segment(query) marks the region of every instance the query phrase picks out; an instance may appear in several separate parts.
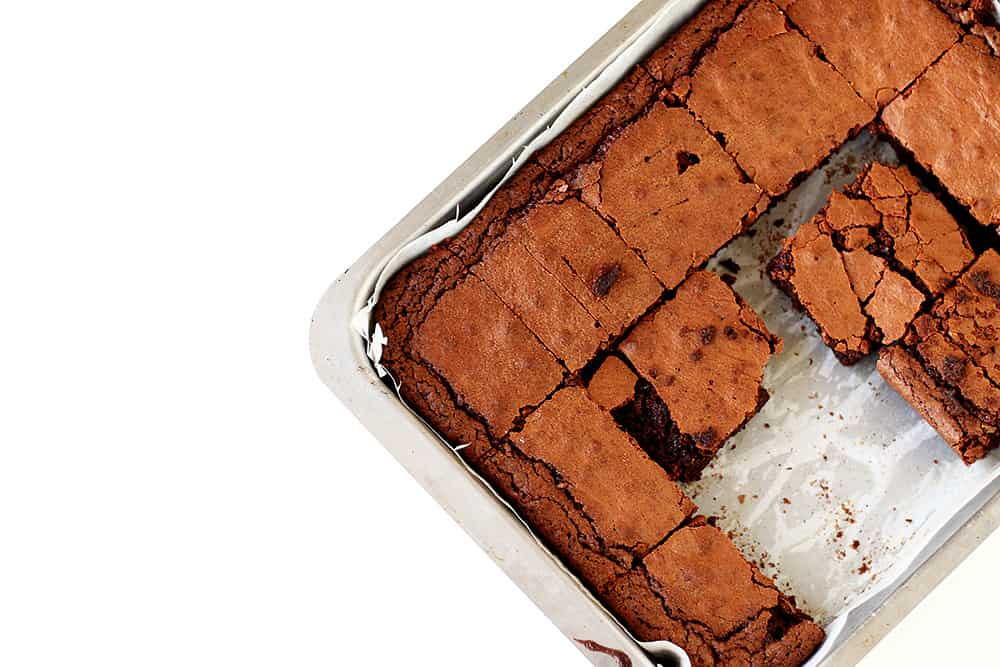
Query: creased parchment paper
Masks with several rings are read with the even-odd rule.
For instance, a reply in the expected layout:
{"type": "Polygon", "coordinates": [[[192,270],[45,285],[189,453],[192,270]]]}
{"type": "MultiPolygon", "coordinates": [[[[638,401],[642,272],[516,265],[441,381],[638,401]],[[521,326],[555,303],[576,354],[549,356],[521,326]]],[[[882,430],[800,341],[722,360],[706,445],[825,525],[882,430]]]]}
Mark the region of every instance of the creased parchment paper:
{"type": "MultiPolygon", "coordinates": [[[[766,278],[766,262],[777,253],[782,240],[823,207],[831,190],[851,182],[864,165],[874,160],[896,163],[896,155],[888,144],[866,133],[846,145],[755,224],[751,231],[720,251],[707,267],[720,273],[732,273],[719,262],[727,258],[740,266],[733,286],[785,342],[784,351],[768,363],[764,382],[772,397],[759,414],[721,451],[698,482],[684,486],[703,514],[714,515],[747,557],[755,562],[827,630],[828,640],[807,665],[817,665],[958,529],[965,520],[1000,488],[1000,456],[997,452],[967,468],[936,434],[877,374],[872,357],[850,368],[842,366],[822,341],[814,325],[766,278]]],[[[605,71],[589,84],[515,160],[500,185],[535,151],[546,144],[616,83],[626,71],[697,8],[700,2],[676,2],[666,6],[605,71]]],[[[356,314],[351,326],[368,342],[368,354],[381,378],[389,375],[379,363],[382,347],[392,343],[371,320],[371,310],[387,280],[400,268],[434,244],[466,227],[493,194],[495,189],[475,207],[408,243],[385,262],[367,306],[356,314]]],[[[685,655],[667,641],[642,644],[665,664],[690,665],[685,655]]]]}

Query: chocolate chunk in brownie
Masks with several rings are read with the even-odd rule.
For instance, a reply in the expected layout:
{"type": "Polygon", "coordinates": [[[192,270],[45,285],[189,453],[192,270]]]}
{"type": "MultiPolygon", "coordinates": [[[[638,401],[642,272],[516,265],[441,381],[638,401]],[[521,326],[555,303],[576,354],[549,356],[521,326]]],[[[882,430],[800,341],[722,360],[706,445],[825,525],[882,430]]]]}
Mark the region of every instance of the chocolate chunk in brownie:
{"type": "Polygon", "coordinates": [[[476,276],[472,275],[441,297],[416,333],[413,346],[416,354],[438,372],[451,387],[459,404],[471,410],[486,422],[495,436],[502,436],[511,428],[523,408],[541,403],[562,381],[565,371],[555,358],[486,284],[476,276]]]}
{"type": "Polygon", "coordinates": [[[726,149],[753,180],[771,195],[780,195],[788,191],[796,178],[813,169],[851,135],[874,118],[875,112],[854,91],[845,79],[817,55],[815,47],[801,34],[787,23],[784,15],[772,2],[757,0],[739,15],[733,28],[725,33],[711,46],[690,78],[679,80],[674,87],[705,126],[720,137],[726,149]]]}
{"type": "Polygon", "coordinates": [[[722,665],[749,664],[777,667],[794,667],[805,661],[824,640],[824,631],[796,608],[794,601],[781,593],[772,582],[742,557],[733,544],[715,527],[696,519],[672,535],[631,571],[615,580],[600,593],[604,602],[623,619],[640,641],[668,640],[684,648],[694,667],[717,667],[722,665]]]}
{"type": "Polygon", "coordinates": [[[892,136],[963,205],[984,225],[1000,227],[1000,160],[996,159],[1000,149],[1000,58],[993,54],[982,39],[969,36],[952,48],[920,78],[912,88],[887,106],[883,113],[883,122],[892,136]]]}
{"type": "Polygon", "coordinates": [[[656,105],[644,116],[624,129],[605,145],[599,159],[582,166],[570,184],[581,188],[581,199],[614,224],[624,240],[641,255],[647,264],[667,288],[674,288],[693,270],[704,264],[710,256],[749,226],[766,206],[767,199],[758,187],[744,178],[733,161],[688,111],[661,104],[656,105]]]}
{"type": "Polygon", "coordinates": [[[908,168],[875,164],[866,168],[843,193],[833,192],[828,205],[784,243],[781,253],[770,262],[769,272],[773,280],[814,320],[825,342],[845,365],[855,363],[881,344],[891,343],[901,338],[927,298],[939,295],[975,257],[958,223],[937,198],[923,189],[908,168]]]}
{"type": "Polygon", "coordinates": [[[853,86],[856,91],[872,106],[882,107],[908,86],[935,60],[959,39],[962,31],[929,0],[872,0],[839,3],[834,10],[829,3],[822,0],[775,0],[807,37],[819,47],[826,58],[853,86]]]}
{"type": "Polygon", "coordinates": [[[878,364],[880,373],[938,432],[967,464],[978,460],[1000,444],[1000,321],[1000,255],[991,250],[980,257],[935,304],[929,313],[918,318],[902,341],[882,351],[878,364]]]}
{"type": "MultiPolygon", "coordinates": [[[[591,547],[605,558],[627,569],[636,558],[641,558],[684,522],[696,507],[647,455],[625,434],[619,429],[609,414],[590,399],[584,389],[570,386],[559,391],[526,419],[523,430],[510,433],[510,444],[526,459],[550,473],[559,492],[572,500],[572,509],[567,511],[585,521],[594,537],[591,547]]],[[[559,544],[577,535],[554,534],[545,536],[559,544]]],[[[591,584],[598,588],[605,582],[592,580],[591,584]]],[[[562,549],[573,554],[572,545],[562,549]]]]}
{"type": "Polygon", "coordinates": [[[693,273],[678,289],[676,295],[640,322],[619,347],[641,377],[631,400],[613,410],[615,418],[674,479],[695,480],[723,444],[753,416],[767,400],[768,394],[762,387],[763,369],[770,356],[780,347],[780,340],[771,334],[753,310],[715,274],[708,272],[693,273]]]}
{"type": "Polygon", "coordinates": [[[567,189],[565,183],[557,183],[552,193],[541,203],[530,208],[519,221],[511,226],[507,234],[517,237],[537,260],[566,288],[604,329],[607,336],[616,336],[633,323],[663,292],[662,286],[642,261],[622,240],[603,219],[576,198],[559,199],[559,190],[567,189]]]}

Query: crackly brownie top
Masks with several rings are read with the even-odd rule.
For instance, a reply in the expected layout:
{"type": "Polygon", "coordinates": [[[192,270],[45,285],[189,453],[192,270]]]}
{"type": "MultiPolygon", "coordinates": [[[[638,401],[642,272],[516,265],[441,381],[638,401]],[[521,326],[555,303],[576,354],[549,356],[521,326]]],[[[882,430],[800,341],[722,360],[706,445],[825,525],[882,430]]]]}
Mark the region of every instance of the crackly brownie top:
{"type": "Polygon", "coordinates": [[[793,601],[781,594],[772,582],[741,556],[731,541],[715,527],[697,518],[675,533],[627,574],[616,579],[602,593],[606,603],[629,622],[638,639],[652,641],[667,636],[685,650],[694,666],[702,667],[751,664],[775,667],[791,667],[802,664],[823,640],[824,632],[794,607],[793,601]]]}
{"type": "Polygon", "coordinates": [[[620,431],[610,415],[591,400],[582,388],[570,387],[560,391],[527,418],[523,430],[511,434],[511,442],[531,459],[542,462],[553,470],[593,523],[607,546],[626,545],[637,553],[644,553],[658,543],[692,513],[694,505],[663,472],[627,435],[620,431]]]}
{"type": "Polygon", "coordinates": [[[970,209],[974,216],[984,225],[1000,225],[1000,131],[1000,58],[993,54],[982,39],[968,37],[952,48],[920,78],[910,90],[886,107],[882,117],[891,134],[913,153],[918,161],[940,180],[949,193],[970,209]]]}
{"type": "Polygon", "coordinates": [[[595,401],[605,409],[610,411],[621,406],[633,398],[636,384],[638,378],[619,356],[610,355],[601,364],[591,379],[587,388],[590,395],[595,401]]]}
{"type": "Polygon", "coordinates": [[[714,133],[719,133],[726,149],[757,184],[773,195],[784,194],[797,176],[814,168],[855,130],[873,120],[874,112],[853,90],[847,81],[817,55],[815,47],[800,33],[788,24],[784,15],[776,6],[765,0],[757,0],[740,15],[733,28],[721,36],[689,78],[675,86],[699,119],[714,133]]]}
{"type": "Polygon", "coordinates": [[[953,289],[948,290],[933,310],[933,314],[938,318],[949,339],[965,352],[969,359],[983,370],[992,382],[1000,384],[1000,255],[991,250],[983,254],[962,276],[953,289]]]}
{"type": "Polygon", "coordinates": [[[940,299],[929,312],[917,318],[903,341],[881,352],[878,367],[881,374],[938,432],[968,463],[978,460],[1000,444],[1000,358],[997,351],[1000,339],[1000,256],[992,249],[983,254],[940,299]]]}
{"type": "Polygon", "coordinates": [[[935,196],[923,190],[914,175],[906,167],[892,167],[878,163],[868,166],[843,193],[833,192],[827,206],[786,241],[782,251],[769,267],[772,278],[802,306],[818,326],[825,340],[844,363],[853,363],[870,352],[875,345],[899,340],[928,297],[937,296],[952,283],[975,256],[958,222],[935,196]]]}
{"type": "Polygon", "coordinates": [[[638,318],[662,293],[663,287],[643,262],[594,211],[575,198],[566,197],[568,189],[564,182],[558,182],[543,202],[529,209],[525,215],[509,228],[507,234],[524,244],[534,258],[574,296],[610,335],[616,335],[638,318]]]}
{"type": "Polygon", "coordinates": [[[919,76],[933,61],[958,40],[961,29],[928,0],[870,0],[838,3],[835,7],[825,0],[774,0],[784,8],[793,22],[818,46],[829,61],[853,86],[858,93],[872,106],[883,106],[919,76]]]}
{"type": "Polygon", "coordinates": [[[450,383],[457,395],[457,400],[485,419],[495,436],[503,435],[512,427],[522,408],[541,403],[562,381],[564,369],[555,358],[486,284],[472,274],[441,297],[415,335],[414,351],[450,383]]]}
{"type": "Polygon", "coordinates": [[[581,198],[613,223],[627,243],[637,250],[666,287],[674,288],[692,271],[747,227],[766,206],[767,199],[758,187],[741,174],[733,160],[687,110],[658,103],[647,114],[612,138],[598,159],[583,166],[571,182],[582,189],[581,198]]]}
{"type": "Polygon", "coordinates": [[[727,438],[757,410],[764,366],[780,341],[768,332],[762,321],[716,274],[698,271],[682,284],[675,295],[635,328],[619,349],[656,389],[681,431],[707,443],[717,443],[727,438]]]}

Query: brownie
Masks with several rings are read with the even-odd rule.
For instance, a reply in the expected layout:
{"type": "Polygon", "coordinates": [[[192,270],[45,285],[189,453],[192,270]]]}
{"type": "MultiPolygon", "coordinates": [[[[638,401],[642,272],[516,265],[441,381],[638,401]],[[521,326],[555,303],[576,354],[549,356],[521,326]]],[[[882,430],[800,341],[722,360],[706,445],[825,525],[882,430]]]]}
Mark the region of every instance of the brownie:
{"type": "Polygon", "coordinates": [[[824,56],[871,106],[882,107],[908,86],[935,60],[959,39],[962,31],[929,0],[871,0],[839,3],[833,12],[829,3],[821,0],[775,0],[803,33],[821,49],[824,56]]]}
{"type": "Polygon", "coordinates": [[[647,310],[662,295],[663,287],[646,265],[623,241],[602,218],[576,198],[571,198],[565,182],[559,181],[542,202],[528,210],[508,231],[508,236],[517,238],[546,270],[558,279],[601,326],[607,336],[617,336],[647,310]]]}
{"type": "MultiPolygon", "coordinates": [[[[569,387],[560,391],[527,418],[523,429],[511,433],[509,440],[511,446],[529,461],[546,469],[552,474],[559,490],[572,499],[573,512],[580,515],[594,532],[596,540],[590,547],[620,566],[628,568],[635,558],[641,558],[686,520],[696,507],[663,472],[615,423],[609,414],[590,399],[582,388],[569,387]]],[[[591,578],[589,583],[596,588],[605,583],[591,578]]],[[[565,536],[549,536],[560,542],[565,536]]]]}
{"type": "Polygon", "coordinates": [[[1000,225],[1000,162],[996,158],[1000,151],[1000,97],[995,92],[1000,89],[1000,60],[981,38],[969,36],[952,48],[920,78],[912,88],[889,105],[883,112],[883,121],[888,131],[925,169],[936,177],[948,192],[971,212],[981,224],[995,227],[1000,225]]]}
{"type": "Polygon", "coordinates": [[[431,311],[423,325],[415,335],[414,350],[418,357],[439,373],[452,388],[458,403],[482,418],[495,435],[503,435],[512,427],[524,408],[539,404],[562,382],[564,369],[557,360],[484,282],[473,274],[456,287],[444,294],[431,311]]]}
{"type": "Polygon", "coordinates": [[[828,205],[784,243],[781,252],[769,264],[769,276],[814,320],[824,340],[843,364],[852,365],[881,345],[900,339],[927,299],[940,295],[975,257],[958,222],[934,195],[922,189],[916,177],[905,167],[892,167],[876,163],[865,168],[853,183],[842,192],[833,192],[828,205]]]}
{"type": "MultiPolygon", "coordinates": [[[[616,419],[673,478],[685,481],[696,480],[718,450],[761,408],[769,396],[762,386],[764,366],[781,344],[748,305],[714,273],[704,271],[691,274],[673,296],[640,322],[618,348],[638,374],[631,397],[611,409],[616,419]]],[[[594,380],[603,378],[601,367],[594,380]]]]}
{"type": "Polygon", "coordinates": [[[619,577],[601,591],[601,596],[607,605],[627,623],[640,641],[668,640],[685,649],[694,667],[729,665],[789,666],[802,664],[824,640],[824,632],[796,607],[794,601],[784,595],[755,566],[744,559],[726,536],[713,526],[696,519],[672,535],[627,573],[619,577]]]}
{"type": "Polygon", "coordinates": [[[599,158],[582,166],[571,182],[582,190],[581,199],[613,224],[626,242],[637,251],[666,288],[674,288],[693,270],[704,264],[710,256],[749,226],[767,206],[768,198],[741,173],[733,160],[687,110],[658,103],[645,115],[619,132],[603,147],[599,158]]]}
{"type": "Polygon", "coordinates": [[[726,149],[752,179],[768,193],[775,196],[785,194],[798,177],[815,168],[850,136],[873,119],[876,112],[858,96],[845,79],[817,54],[815,46],[788,23],[780,9],[767,0],[756,0],[738,16],[733,28],[722,35],[709,49],[690,77],[682,77],[673,87],[702,123],[719,137],[726,149]]]}
{"type": "MultiPolygon", "coordinates": [[[[698,545],[670,539],[704,525],[674,479],[693,479],[725,440],[767,398],[760,386],[763,365],[778,344],[748,307],[716,277],[698,271],[709,257],[750,225],[769,204],[769,196],[676,94],[680,78],[689,79],[754,1],[712,0],[571,126],[522,165],[466,227],[405,266],[386,283],[372,314],[387,340],[380,360],[404,401],[453,447],[595,595],[624,580],[665,543],[694,552],[698,545]],[[666,391],[654,377],[662,358],[673,364],[690,397],[666,391]],[[659,349],[672,334],[689,347],[681,359],[659,349]],[[714,423],[704,405],[721,399],[725,406],[714,423]],[[671,319],[698,331],[673,331],[671,319]]],[[[745,656],[758,664],[798,665],[817,643],[801,642],[801,654],[777,647],[788,633],[783,622],[769,624],[768,636],[744,640],[745,656]]],[[[737,576],[746,563],[714,559],[720,577],[737,576]]],[[[644,609],[619,616],[637,633],[628,618],[643,618],[644,609]]],[[[746,612],[746,604],[735,598],[724,602],[746,612]]],[[[671,575],[663,563],[657,575],[667,581],[671,575]]],[[[693,656],[694,665],[707,664],[702,656],[693,656]]]]}
{"type": "Polygon", "coordinates": [[[600,365],[590,380],[587,386],[588,393],[594,401],[604,409],[612,412],[633,401],[635,396],[636,384],[640,379],[632,369],[618,355],[609,355],[600,365]]]}
{"type": "Polygon", "coordinates": [[[887,382],[902,395],[968,464],[978,460],[1000,444],[1000,255],[990,249],[967,269],[953,287],[946,290],[930,311],[917,319],[903,340],[882,350],[877,368],[887,382]]]}

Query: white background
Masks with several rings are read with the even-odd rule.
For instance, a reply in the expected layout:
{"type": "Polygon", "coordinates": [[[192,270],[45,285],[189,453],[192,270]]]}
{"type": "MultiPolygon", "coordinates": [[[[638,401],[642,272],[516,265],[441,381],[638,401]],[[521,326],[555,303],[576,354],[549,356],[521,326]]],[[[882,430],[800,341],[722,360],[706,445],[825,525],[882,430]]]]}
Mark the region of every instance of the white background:
{"type": "MultiPolygon", "coordinates": [[[[0,664],[7,665],[531,665],[584,665],[580,656],[314,378],[306,337],[311,310],[327,284],[629,8],[629,0],[381,3],[177,1],[170,3],[7,2],[0,18],[0,491],[0,664]]],[[[1000,536],[993,538],[872,653],[863,665],[992,664],[1000,536]]]]}

